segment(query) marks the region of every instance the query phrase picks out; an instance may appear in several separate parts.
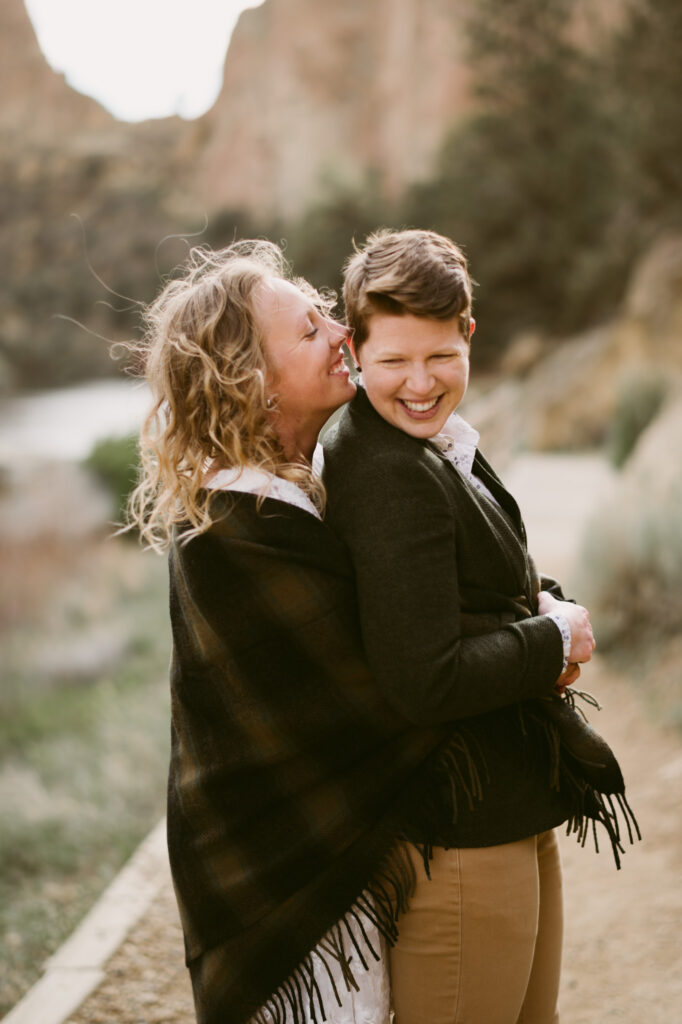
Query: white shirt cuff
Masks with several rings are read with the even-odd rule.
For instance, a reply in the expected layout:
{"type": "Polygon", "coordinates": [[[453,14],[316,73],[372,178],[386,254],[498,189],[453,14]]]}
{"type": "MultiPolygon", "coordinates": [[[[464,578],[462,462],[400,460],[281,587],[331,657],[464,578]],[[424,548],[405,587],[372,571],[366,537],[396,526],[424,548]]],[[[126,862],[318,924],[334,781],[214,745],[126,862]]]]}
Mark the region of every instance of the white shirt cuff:
{"type": "Polygon", "coordinates": [[[562,673],[567,668],[571,647],[572,639],[570,626],[565,616],[558,612],[550,612],[544,614],[555,623],[561,634],[563,645],[563,660],[562,673]]]}

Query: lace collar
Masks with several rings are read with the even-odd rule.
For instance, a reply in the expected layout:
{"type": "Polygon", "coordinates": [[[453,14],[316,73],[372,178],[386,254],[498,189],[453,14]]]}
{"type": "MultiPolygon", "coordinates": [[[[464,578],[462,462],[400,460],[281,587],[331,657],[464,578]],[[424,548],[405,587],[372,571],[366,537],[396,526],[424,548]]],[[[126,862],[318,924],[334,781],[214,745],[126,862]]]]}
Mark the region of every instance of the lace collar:
{"type": "Polygon", "coordinates": [[[458,413],[453,412],[446,421],[441,431],[428,440],[442,452],[451,463],[468,477],[471,476],[475,456],[480,437],[479,433],[465,420],[458,413]]]}

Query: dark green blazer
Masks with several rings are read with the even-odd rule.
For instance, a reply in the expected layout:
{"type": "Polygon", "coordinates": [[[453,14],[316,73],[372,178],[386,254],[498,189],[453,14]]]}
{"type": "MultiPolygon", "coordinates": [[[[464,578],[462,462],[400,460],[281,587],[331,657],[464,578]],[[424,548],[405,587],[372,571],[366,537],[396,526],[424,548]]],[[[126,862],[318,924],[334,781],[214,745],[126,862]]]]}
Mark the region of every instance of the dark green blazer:
{"type": "Polygon", "coordinates": [[[325,440],[325,482],[328,498],[327,521],[349,547],[354,567],[363,643],[371,670],[393,707],[419,726],[456,722],[485,763],[487,778],[482,799],[471,807],[459,807],[457,823],[443,818],[433,828],[425,820],[421,838],[452,845],[488,845],[515,840],[556,825],[567,817],[567,805],[550,783],[549,756],[543,736],[530,726],[522,710],[537,703],[532,699],[550,695],[562,668],[563,645],[555,623],[537,614],[537,595],[542,584],[560,592],[554,581],[541,581],[527,550],[525,532],[517,504],[479,453],[473,468],[499,502],[499,507],[478,491],[430,442],[413,438],[386,422],[375,411],[361,388],[325,440]]]}

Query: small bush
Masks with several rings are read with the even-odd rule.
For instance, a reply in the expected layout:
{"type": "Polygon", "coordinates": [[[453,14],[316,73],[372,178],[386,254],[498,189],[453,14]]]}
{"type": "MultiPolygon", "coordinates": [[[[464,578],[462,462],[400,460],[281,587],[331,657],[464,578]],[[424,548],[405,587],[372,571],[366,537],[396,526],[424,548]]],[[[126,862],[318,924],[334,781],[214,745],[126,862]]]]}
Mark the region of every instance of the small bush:
{"type": "Polygon", "coordinates": [[[682,576],[682,532],[679,513],[682,508],[682,464],[670,455],[679,449],[682,438],[682,403],[670,403],[649,430],[621,476],[615,493],[593,514],[584,535],[573,580],[576,592],[590,611],[599,651],[611,660],[615,669],[637,680],[657,717],[668,723],[682,726],[682,594],[679,581],[682,576]]]}
{"type": "Polygon", "coordinates": [[[657,415],[667,394],[668,388],[666,381],[659,373],[644,373],[624,378],[618,392],[615,409],[607,437],[607,452],[612,463],[618,468],[623,466],[632,452],[640,435],[657,415]]]}
{"type": "Polygon", "coordinates": [[[682,572],[682,532],[680,528],[680,509],[682,505],[682,469],[678,478],[660,492],[638,492],[633,488],[619,494],[593,517],[583,544],[581,559],[581,593],[588,593],[585,602],[590,609],[600,640],[600,647],[636,647],[651,639],[679,634],[682,630],[682,594],[679,583],[682,572]]]}
{"type": "Polygon", "coordinates": [[[97,443],[83,464],[109,489],[116,504],[118,521],[124,521],[128,498],[137,483],[139,466],[138,443],[137,434],[121,437],[104,439],[97,443]]]}

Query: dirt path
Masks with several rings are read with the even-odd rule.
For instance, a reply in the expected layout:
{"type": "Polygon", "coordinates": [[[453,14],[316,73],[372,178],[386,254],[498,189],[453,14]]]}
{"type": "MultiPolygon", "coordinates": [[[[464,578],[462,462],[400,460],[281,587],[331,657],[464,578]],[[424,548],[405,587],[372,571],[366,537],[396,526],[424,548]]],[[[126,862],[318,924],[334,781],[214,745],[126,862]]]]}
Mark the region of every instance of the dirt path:
{"type": "MultiPolygon", "coordinates": [[[[682,977],[679,934],[682,921],[682,833],[679,817],[682,747],[678,737],[647,722],[639,696],[595,658],[584,674],[582,684],[600,698],[605,710],[595,715],[597,726],[617,751],[628,783],[628,796],[640,822],[645,841],[627,850],[621,871],[616,871],[608,847],[597,856],[590,845],[582,851],[570,837],[561,839],[565,873],[566,933],[562,1001],[562,1024],[682,1024],[682,977]]],[[[169,881],[147,914],[109,963],[105,980],[68,1024],[194,1024],[190,991],[182,959],[182,940],[169,881]]],[[[562,577],[574,553],[577,533],[595,499],[609,487],[609,471],[592,457],[523,456],[505,476],[524,511],[531,545],[543,569],[562,577]]]]}

